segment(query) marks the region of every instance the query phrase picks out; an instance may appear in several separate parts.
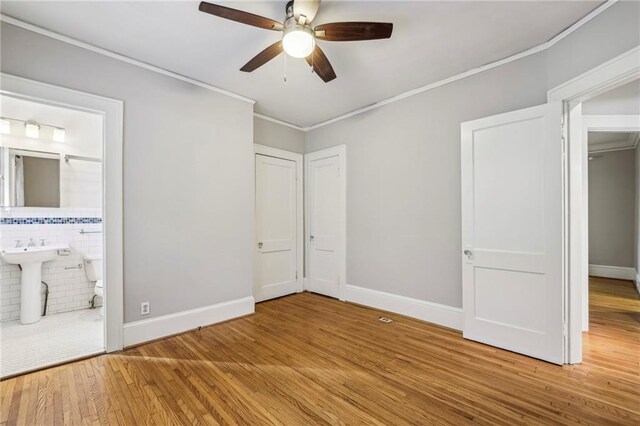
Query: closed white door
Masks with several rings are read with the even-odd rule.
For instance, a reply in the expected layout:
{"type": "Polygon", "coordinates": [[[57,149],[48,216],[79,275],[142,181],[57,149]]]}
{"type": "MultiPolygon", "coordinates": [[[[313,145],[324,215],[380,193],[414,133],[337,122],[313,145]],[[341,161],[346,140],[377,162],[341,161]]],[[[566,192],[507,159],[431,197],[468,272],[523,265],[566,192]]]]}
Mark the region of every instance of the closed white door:
{"type": "Polygon", "coordinates": [[[257,302],[294,293],[298,290],[297,281],[297,237],[296,222],[297,212],[296,165],[294,161],[257,154],[255,158],[256,186],[256,248],[257,252],[254,296],[257,302]]]}
{"type": "Polygon", "coordinates": [[[341,298],[341,283],[344,278],[345,202],[345,180],[344,175],[345,153],[344,146],[334,148],[306,155],[307,213],[308,230],[306,288],[310,291],[337,298],[341,298]]]}
{"type": "Polygon", "coordinates": [[[464,337],[562,365],[563,359],[563,149],[561,135],[561,104],[553,103],[507,113],[462,124],[462,241],[464,337]]]}

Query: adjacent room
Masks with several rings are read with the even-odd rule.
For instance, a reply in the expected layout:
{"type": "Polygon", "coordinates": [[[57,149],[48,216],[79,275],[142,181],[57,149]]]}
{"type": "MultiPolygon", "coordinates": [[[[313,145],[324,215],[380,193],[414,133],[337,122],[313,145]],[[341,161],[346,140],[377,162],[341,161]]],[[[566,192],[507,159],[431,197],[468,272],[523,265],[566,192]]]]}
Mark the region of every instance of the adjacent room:
{"type": "Polygon", "coordinates": [[[103,131],[102,118],[96,114],[55,106],[10,95],[3,95],[0,103],[2,114],[2,134],[0,146],[2,185],[1,252],[0,301],[2,308],[0,315],[0,376],[5,377],[104,352],[104,331],[102,309],[102,169],[101,164],[103,131]]]}
{"type": "Polygon", "coordinates": [[[333,1],[329,0],[169,1],[1,1],[0,10],[0,425],[114,424],[366,425],[487,424],[640,424],[640,1],[333,1]]]}

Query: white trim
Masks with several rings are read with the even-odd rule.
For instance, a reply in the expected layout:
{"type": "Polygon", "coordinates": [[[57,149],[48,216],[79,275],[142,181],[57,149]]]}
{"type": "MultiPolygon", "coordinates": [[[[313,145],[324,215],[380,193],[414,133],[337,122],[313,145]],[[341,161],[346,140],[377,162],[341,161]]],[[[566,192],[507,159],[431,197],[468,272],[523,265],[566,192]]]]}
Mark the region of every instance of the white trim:
{"type": "Polygon", "coordinates": [[[462,331],[464,322],[463,309],[393,294],[351,285],[345,285],[345,301],[351,302],[407,316],[457,330],[462,331]]]}
{"type": "Polygon", "coordinates": [[[640,271],[636,276],[634,281],[635,287],[639,295],[640,295],[640,271]]]}
{"type": "MultiPolygon", "coordinates": [[[[453,82],[529,56],[543,51],[553,46],[615,4],[619,0],[608,0],[572,25],[546,42],[511,56],[424,86],[405,92],[370,105],[310,126],[300,126],[260,114],[254,112],[254,116],[305,132],[316,129],[383,106],[453,82]]],[[[0,13],[0,20],[27,30],[101,54],[165,75],[238,99],[254,104],[256,101],[231,92],[149,64],[142,62],[54,32],[0,13]]]]}
{"type": "MultiPolygon", "coordinates": [[[[254,144],[254,178],[253,193],[254,213],[255,211],[255,155],[258,154],[294,161],[296,164],[296,195],[297,203],[296,207],[297,211],[296,228],[297,235],[296,242],[296,251],[297,255],[296,264],[298,274],[297,283],[297,291],[301,293],[304,289],[304,190],[303,192],[304,178],[303,170],[304,156],[301,154],[287,151],[258,144],[254,144]]],[[[254,251],[254,281],[258,273],[257,268],[257,257],[254,251]]],[[[254,224],[254,232],[258,229],[254,224]]],[[[255,295],[255,281],[254,283],[254,297],[255,295]]]]}
{"type": "Polygon", "coordinates": [[[124,343],[125,347],[136,345],[202,327],[254,313],[254,297],[247,297],[189,310],[124,324],[124,343]]]}
{"type": "Polygon", "coordinates": [[[253,104],[255,104],[256,101],[238,94],[217,87],[147,63],[128,57],[64,35],[43,28],[23,21],[4,14],[0,14],[0,21],[34,32],[53,39],[57,40],[121,61],[170,77],[210,90],[229,97],[253,104]]]}
{"type": "MultiPolygon", "coordinates": [[[[308,207],[310,204],[309,196],[310,192],[308,187],[309,181],[308,175],[310,168],[310,162],[323,157],[338,156],[339,160],[341,191],[340,197],[342,206],[339,216],[340,235],[339,250],[340,263],[339,270],[339,300],[345,300],[346,272],[346,219],[347,201],[346,197],[347,185],[347,158],[346,146],[344,144],[325,149],[304,154],[305,165],[304,169],[305,177],[304,185],[305,191],[305,236],[311,235],[310,228],[310,213],[308,207]]],[[[305,238],[305,262],[306,268],[305,272],[309,271],[310,266],[309,251],[310,240],[305,238]]],[[[305,290],[308,289],[307,281],[305,281],[305,290]]]]}
{"type": "Polygon", "coordinates": [[[640,71],[640,45],[584,73],[548,91],[547,98],[548,102],[559,101],[572,101],[577,100],[584,101],[588,99],[637,79],[637,76],[640,71]]]}
{"type": "Polygon", "coordinates": [[[123,346],[123,214],[123,101],[117,100],[52,85],[7,74],[0,73],[1,88],[0,93],[32,101],[98,114],[103,118],[103,241],[105,289],[105,347],[107,352],[121,350],[123,346]]]}
{"type": "Polygon", "coordinates": [[[314,125],[302,128],[306,131],[313,130],[351,117],[421,93],[462,79],[497,67],[529,56],[543,51],[550,48],[587,23],[603,12],[617,2],[617,0],[608,0],[581,19],[548,41],[519,53],[511,56],[467,71],[433,83],[411,90],[339,116],[314,125]]]}
{"type": "Polygon", "coordinates": [[[595,265],[589,264],[589,275],[591,276],[608,278],[626,280],[634,281],[636,277],[636,272],[635,268],[629,267],[610,266],[604,265],[595,265]]]}
{"type": "Polygon", "coordinates": [[[640,78],[640,45],[550,90],[547,97],[548,101],[563,101],[565,105],[564,131],[568,137],[567,144],[568,154],[564,160],[568,178],[565,184],[565,204],[568,209],[565,226],[568,230],[568,239],[565,250],[564,261],[568,276],[566,287],[565,314],[568,330],[567,355],[565,362],[572,364],[582,362],[582,332],[585,313],[583,285],[588,278],[587,213],[588,209],[586,185],[587,175],[587,142],[583,135],[581,102],[636,79],[640,78]]]}
{"type": "Polygon", "coordinates": [[[274,118],[261,114],[255,112],[253,113],[254,117],[268,121],[300,131],[305,131],[305,128],[296,125],[291,123],[287,122],[274,118]]]}
{"type": "Polygon", "coordinates": [[[622,132],[632,132],[640,130],[640,115],[583,115],[583,121],[584,127],[588,129],[588,131],[599,131],[622,132]]]}

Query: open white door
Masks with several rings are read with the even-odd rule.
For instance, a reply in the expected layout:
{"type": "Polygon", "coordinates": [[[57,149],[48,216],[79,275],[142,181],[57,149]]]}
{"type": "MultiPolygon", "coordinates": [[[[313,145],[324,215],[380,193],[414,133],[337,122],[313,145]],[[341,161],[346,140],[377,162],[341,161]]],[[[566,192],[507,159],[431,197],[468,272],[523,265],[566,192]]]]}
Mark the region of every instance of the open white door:
{"type": "Polygon", "coordinates": [[[298,211],[296,175],[297,171],[296,162],[285,159],[256,154],[255,158],[256,188],[256,248],[257,252],[254,297],[257,302],[290,294],[300,290],[298,283],[297,261],[298,257],[297,248],[297,219],[298,211]]]}
{"type": "Polygon", "coordinates": [[[345,257],[345,181],[345,146],[341,146],[321,151],[306,154],[307,222],[307,241],[306,290],[337,298],[342,298],[341,285],[344,279],[345,257]]]}
{"type": "Polygon", "coordinates": [[[515,111],[462,124],[462,239],[464,334],[466,338],[559,364],[564,363],[563,350],[563,144],[561,136],[562,107],[559,102],[515,111]]]}

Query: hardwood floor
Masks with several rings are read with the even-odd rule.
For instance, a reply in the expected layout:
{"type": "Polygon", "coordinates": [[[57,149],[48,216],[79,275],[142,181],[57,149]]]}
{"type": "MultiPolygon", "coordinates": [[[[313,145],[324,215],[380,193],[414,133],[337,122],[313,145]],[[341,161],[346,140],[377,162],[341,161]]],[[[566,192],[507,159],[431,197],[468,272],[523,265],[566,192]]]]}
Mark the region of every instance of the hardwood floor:
{"type": "Polygon", "coordinates": [[[382,312],[306,293],[259,304],[255,315],[130,349],[14,378],[0,383],[0,424],[18,425],[53,424],[239,424],[250,425],[365,424],[369,425],[436,424],[640,424],[640,301],[630,282],[592,279],[591,330],[585,337],[584,364],[560,367],[462,339],[461,333],[385,312],[394,322],[387,324],[377,321],[382,312]]]}

